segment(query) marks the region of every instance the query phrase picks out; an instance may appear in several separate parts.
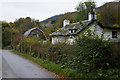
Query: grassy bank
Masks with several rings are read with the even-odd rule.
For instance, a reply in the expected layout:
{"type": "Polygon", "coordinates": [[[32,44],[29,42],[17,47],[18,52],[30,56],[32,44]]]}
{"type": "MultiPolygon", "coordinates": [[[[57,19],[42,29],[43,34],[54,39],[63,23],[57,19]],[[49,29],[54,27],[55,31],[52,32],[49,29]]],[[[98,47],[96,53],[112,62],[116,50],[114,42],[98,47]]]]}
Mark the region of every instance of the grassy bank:
{"type": "Polygon", "coordinates": [[[38,58],[31,57],[31,56],[27,54],[21,53],[15,50],[11,50],[16,54],[19,55],[29,60],[30,60],[35,63],[43,67],[48,70],[57,74],[57,76],[58,74],[60,78],[60,76],[64,77],[75,78],[79,78],[80,76],[80,74],[71,69],[58,64],[56,64],[50,61],[46,60],[45,60],[38,58]]]}

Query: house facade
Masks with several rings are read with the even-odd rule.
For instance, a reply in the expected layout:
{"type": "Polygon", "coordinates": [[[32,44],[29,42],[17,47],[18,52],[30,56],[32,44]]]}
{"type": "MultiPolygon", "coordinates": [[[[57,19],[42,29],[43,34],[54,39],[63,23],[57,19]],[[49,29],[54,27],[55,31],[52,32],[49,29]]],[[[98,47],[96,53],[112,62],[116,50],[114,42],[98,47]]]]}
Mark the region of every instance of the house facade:
{"type": "Polygon", "coordinates": [[[111,42],[120,42],[120,27],[110,27],[104,26],[96,19],[96,15],[95,12],[90,12],[88,16],[89,18],[90,19],[86,20],[83,21],[70,24],[70,21],[68,20],[64,20],[63,23],[63,27],[58,30],[57,31],[52,33],[53,34],[50,34],[51,39],[52,37],[51,42],[52,44],[64,42],[71,44],[72,44],[74,43],[76,38],[82,34],[84,33],[86,35],[88,30],[90,30],[91,34],[95,33],[93,34],[98,35],[99,38],[101,38],[103,34],[103,40],[108,40],[109,38],[111,42]]]}

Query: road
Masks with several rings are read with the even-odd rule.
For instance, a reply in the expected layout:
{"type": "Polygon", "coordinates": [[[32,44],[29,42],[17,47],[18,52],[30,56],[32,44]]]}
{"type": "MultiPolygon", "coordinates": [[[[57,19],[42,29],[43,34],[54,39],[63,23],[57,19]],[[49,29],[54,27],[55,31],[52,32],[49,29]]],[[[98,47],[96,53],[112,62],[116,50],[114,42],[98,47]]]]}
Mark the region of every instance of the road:
{"type": "Polygon", "coordinates": [[[2,78],[54,78],[56,77],[54,73],[50,72],[45,69],[44,69],[36,64],[24,58],[13,53],[9,50],[2,50],[2,78]]]}
{"type": "Polygon", "coordinates": [[[0,80],[2,79],[2,50],[0,48],[0,80]]]}

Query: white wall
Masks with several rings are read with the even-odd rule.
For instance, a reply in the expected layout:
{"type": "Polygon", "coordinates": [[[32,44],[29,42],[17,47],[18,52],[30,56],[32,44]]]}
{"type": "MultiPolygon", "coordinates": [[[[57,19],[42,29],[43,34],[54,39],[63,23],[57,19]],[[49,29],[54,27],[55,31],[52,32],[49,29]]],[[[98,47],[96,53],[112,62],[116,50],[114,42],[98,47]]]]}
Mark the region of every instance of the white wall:
{"type": "Polygon", "coordinates": [[[120,30],[117,30],[117,38],[112,38],[112,31],[114,31],[114,29],[108,29],[104,30],[99,26],[97,24],[96,28],[94,24],[93,24],[89,26],[89,28],[93,33],[95,29],[96,31],[96,35],[98,35],[101,39],[102,32],[104,32],[104,39],[102,40],[106,40],[111,39],[111,41],[115,42],[119,40],[120,38],[120,30]]]}
{"type": "Polygon", "coordinates": [[[74,37],[72,38],[71,38],[68,36],[64,37],[62,36],[58,36],[56,37],[52,37],[52,44],[61,43],[67,43],[72,45],[74,43],[75,39],[74,37]]]}
{"type": "Polygon", "coordinates": [[[94,31],[96,34],[97,35],[100,37],[101,37],[101,35],[103,31],[103,30],[100,26],[96,25],[96,27],[94,24],[90,25],[88,29],[90,29],[92,34],[94,31]],[[95,30],[96,30],[96,31],[95,32],[95,30]]]}
{"type": "Polygon", "coordinates": [[[58,36],[56,37],[52,37],[52,44],[60,43],[61,42],[65,42],[67,40],[62,36],[58,36]]]}
{"type": "Polygon", "coordinates": [[[73,45],[75,43],[75,39],[77,38],[74,37],[70,38],[72,37],[68,37],[66,40],[66,43],[73,45]]]}

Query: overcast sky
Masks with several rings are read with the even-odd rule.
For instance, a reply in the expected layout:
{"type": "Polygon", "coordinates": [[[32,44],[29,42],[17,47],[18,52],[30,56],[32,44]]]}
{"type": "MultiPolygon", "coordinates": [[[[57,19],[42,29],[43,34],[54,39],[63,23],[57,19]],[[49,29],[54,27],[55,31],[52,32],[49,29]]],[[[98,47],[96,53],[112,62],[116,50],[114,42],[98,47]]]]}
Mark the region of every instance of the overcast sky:
{"type": "MultiPolygon", "coordinates": [[[[20,18],[21,17],[30,17],[35,19],[39,19],[37,20],[41,21],[50,17],[55,16],[53,15],[57,15],[67,12],[71,12],[75,11],[75,7],[77,6],[80,1],[84,1],[82,0],[1,0],[0,3],[0,21],[14,22],[15,20],[20,18]]],[[[114,0],[95,0],[96,3],[97,1],[97,6],[99,6],[105,3],[105,2],[109,2],[114,0]]]]}

